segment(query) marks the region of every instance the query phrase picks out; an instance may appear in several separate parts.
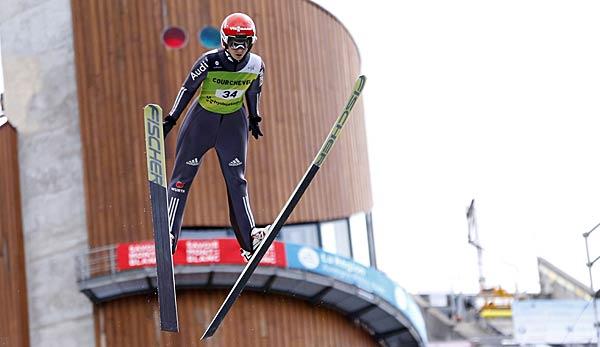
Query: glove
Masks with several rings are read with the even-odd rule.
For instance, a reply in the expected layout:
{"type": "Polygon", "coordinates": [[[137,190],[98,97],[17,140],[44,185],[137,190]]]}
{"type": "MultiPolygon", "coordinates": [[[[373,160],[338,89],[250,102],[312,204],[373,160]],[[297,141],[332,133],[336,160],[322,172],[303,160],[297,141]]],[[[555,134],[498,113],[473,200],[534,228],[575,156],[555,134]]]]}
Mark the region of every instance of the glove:
{"type": "Polygon", "coordinates": [[[173,116],[169,115],[165,117],[163,123],[163,131],[164,137],[165,139],[167,135],[170,131],[175,125],[176,124],[176,120],[173,116]]]}
{"type": "Polygon", "coordinates": [[[248,117],[249,121],[249,130],[254,138],[258,140],[260,136],[263,136],[259,123],[263,120],[260,116],[251,115],[248,117]]]}

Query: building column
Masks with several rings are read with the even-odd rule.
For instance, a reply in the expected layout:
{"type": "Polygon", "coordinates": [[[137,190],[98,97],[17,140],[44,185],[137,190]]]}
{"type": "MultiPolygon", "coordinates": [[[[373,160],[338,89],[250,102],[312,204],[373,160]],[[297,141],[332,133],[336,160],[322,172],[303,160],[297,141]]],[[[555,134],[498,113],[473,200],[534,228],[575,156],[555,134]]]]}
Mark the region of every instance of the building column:
{"type": "Polygon", "coordinates": [[[81,144],[74,60],[71,4],[70,0],[3,0],[0,15],[0,37],[5,89],[5,113],[18,132],[19,156],[24,241],[25,245],[30,338],[31,346],[93,346],[95,342],[92,303],[77,289],[75,255],[87,249],[87,239],[81,144]]]}

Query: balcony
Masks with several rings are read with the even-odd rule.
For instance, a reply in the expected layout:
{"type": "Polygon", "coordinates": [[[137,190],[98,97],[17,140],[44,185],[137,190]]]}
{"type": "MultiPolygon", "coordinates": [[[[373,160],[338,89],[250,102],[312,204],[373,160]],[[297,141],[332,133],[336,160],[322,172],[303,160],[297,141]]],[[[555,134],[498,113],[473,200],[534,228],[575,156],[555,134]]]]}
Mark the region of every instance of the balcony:
{"type": "MultiPolygon", "coordinates": [[[[323,251],[319,248],[276,241],[270,248],[245,289],[287,295],[338,311],[349,319],[365,327],[375,339],[390,346],[424,346],[427,340],[423,317],[413,298],[381,272],[371,267],[367,267],[348,258],[323,251]]],[[[156,288],[156,275],[154,245],[151,241],[118,244],[94,249],[77,257],[78,284],[81,291],[95,304],[127,296],[153,292],[156,288]]],[[[203,289],[228,288],[232,286],[245,264],[239,253],[239,246],[234,238],[218,238],[214,239],[188,239],[180,240],[174,259],[175,280],[177,289],[203,289]]]]}

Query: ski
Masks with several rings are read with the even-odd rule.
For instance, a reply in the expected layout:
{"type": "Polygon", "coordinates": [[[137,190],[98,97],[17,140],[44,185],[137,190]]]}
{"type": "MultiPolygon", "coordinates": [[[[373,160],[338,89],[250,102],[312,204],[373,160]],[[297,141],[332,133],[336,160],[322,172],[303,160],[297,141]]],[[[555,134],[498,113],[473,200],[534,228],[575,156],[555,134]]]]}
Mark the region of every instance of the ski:
{"type": "Polygon", "coordinates": [[[351,111],[362,91],[366,80],[366,76],[359,76],[355,84],[351,95],[342,113],[337,119],[330,132],[316,156],[279,214],[269,229],[267,235],[259,247],[248,262],[216,314],[204,333],[201,339],[205,339],[213,336],[221,323],[243,290],[254,271],[292,212],[327,157],[331,149],[338,138],[342,129],[346,122],[351,111]]]}
{"type": "Polygon", "coordinates": [[[162,121],[162,109],[158,105],[150,104],[145,106],[144,111],[145,135],[147,164],[150,196],[150,200],[152,208],[152,216],[157,274],[157,282],[160,316],[160,325],[162,331],[178,332],[178,321],[174,274],[171,250],[171,240],[168,228],[167,197],[167,184],[165,150],[162,121]]]}

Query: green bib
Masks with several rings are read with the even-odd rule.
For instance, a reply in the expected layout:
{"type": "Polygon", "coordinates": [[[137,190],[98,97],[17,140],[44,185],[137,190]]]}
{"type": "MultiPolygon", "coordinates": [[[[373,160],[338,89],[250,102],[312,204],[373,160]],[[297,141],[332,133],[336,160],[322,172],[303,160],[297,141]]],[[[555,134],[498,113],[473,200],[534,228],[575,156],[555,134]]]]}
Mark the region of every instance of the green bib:
{"type": "Polygon", "coordinates": [[[214,113],[227,114],[237,111],[243,106],[243,97],[253,81],[258,77],[262,63],[257,55],[252,54],[246,67],[241,70],[236,72],[224,71],[209,71],[202,85],[198,101],[203,108],[214,113]]]}

